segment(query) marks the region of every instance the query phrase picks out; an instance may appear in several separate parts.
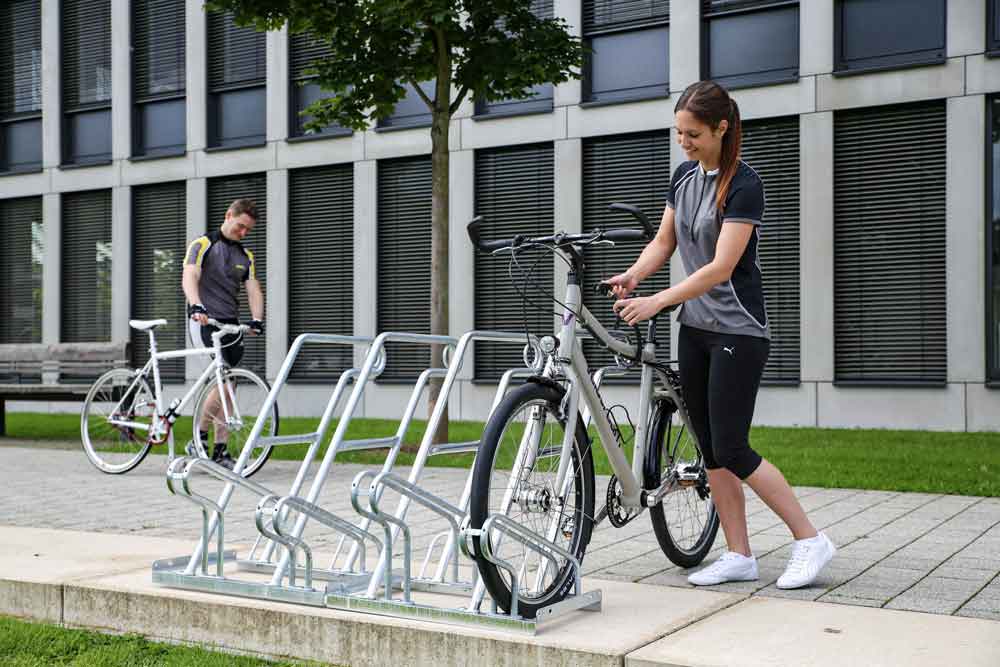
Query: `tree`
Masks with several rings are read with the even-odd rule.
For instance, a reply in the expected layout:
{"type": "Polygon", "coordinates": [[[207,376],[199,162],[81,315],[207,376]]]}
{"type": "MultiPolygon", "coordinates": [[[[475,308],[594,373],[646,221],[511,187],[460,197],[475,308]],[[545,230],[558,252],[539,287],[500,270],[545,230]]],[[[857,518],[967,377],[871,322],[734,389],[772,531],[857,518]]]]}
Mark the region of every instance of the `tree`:
{"type": "MultiPolygon", "coordinates": [[[[532,11],[532,0],[209,0],[209,8],[232,11],[238,25],[250,25],[259,30],[275,30],[287,25],[291,34],[306,32],[329,48],[329,56],[314,62],[315,82],[331,95],[312,104],[305,112],[314,118],[309,125],[315,129],[334,123],[364,131],[373,120],[389,116],[410,85],[431,111],[433,193],[432,212],[431,331],[435,334],[448,334],[449,121],[467,96],[490,101],[531,97],[531,87],[545,82],[560,83],[579,76],[584,50],[580,40],[570,35],[562,18],[541,18],[532,11]],[[419,82],[435,80],[433,99],[420,88],[419,82]]],[[[439,378],[430,387],[430,408],[432,412],[442,384],[439,378]]],[[[433,347],[431,366],[442,367],[442,347],[433,347]]],[[[447,418],[434,438],[437,442],[447,440],[447,418]]]]}

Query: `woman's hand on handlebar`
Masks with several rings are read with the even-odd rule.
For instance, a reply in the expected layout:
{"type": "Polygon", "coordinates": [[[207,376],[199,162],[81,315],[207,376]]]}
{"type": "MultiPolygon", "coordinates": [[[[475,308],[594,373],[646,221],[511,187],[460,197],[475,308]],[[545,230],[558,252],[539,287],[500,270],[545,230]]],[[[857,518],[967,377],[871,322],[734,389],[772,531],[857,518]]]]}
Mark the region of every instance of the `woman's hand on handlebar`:
{"type": "Polygon", "coordinates": [[[614,303],[613,310],[627,325],[634,326],[655,316],[662,310],[670,305],[663,302],[662,292],[651,296],[620,299],[614,303]]]}
{"type": "Polygon", "coordinates": [[[624,299],[638,286],[639,281],[628,272],[611,277],[603,282],[611,287],[611,290],[618,299],[624,299]]]}

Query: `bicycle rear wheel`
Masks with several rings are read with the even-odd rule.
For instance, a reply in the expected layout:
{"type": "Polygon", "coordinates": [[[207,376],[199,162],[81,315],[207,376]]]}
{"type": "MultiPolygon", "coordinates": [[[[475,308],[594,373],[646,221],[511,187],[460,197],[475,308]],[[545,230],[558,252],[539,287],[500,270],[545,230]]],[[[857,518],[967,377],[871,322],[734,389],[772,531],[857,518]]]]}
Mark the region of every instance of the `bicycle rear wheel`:
{"type": "MultiPolygon", "coordinates": [[[[277,435],[279,423],[277,402],[263,418],[261,412],[270,389],[268,383],[249,370],[237,368],[230,368],[223,371],[223,385],[230,398],[228,423],[220,402],[216,399],[213,404],[209,400],[213,393],[217,395],[218,385],[213,381],[206,383],[202,389],[196,402],[193,415],[193,438],[200,440],[199,425],[208,425],[208,440],[212,440],[218,433],[225,432],[227,436],[226,442],[228,451],[235,457],[242,451],[258,419],[262,417],[265,421],[261,434],[264,438],[277,435]]],[[[254,444],[242,473],[246,479],[259,471],[271,455],[273,445],[254,444]]],[[[212,453],[208,441],[201,441],[204,452],[212,453]]]]}
{"type": "Polygon", "coordinates": [[[673,483],[669,492],[658,505],[650,508],[650,518],[658,541],[666,556],[676,565],[687,568],[697,566],[711,549],[719,527],[719,519],[711,497],[703,458],[694,437],[683,424],[674,424],[672,418],[677,410],[672,401],[663,400],[658,402],[654,413],[644,468],[644,488],[649,489],[656,488],[665,480],[672,479],[673,483]]]}
{"type": "Polygon", "coordinates": [[[149,436],[155,410],[155,399],[144,377],[136,378],[134,371],[123,367],[105,372],[93,385],[85,398],[81,413],[81,439],[84,450],[91,463],[100,471],[109,474],[123,474],[137,466],[147,455],[151,446],[149,436]]]}
{"type": "MultiPolygon", "coordinates": [[[[565,424],[560,419],[560,405],[564,392],[560,387],[529,383],[509,393],[497,407],[485,428],[475,463],[470,504],[470,526],[479,529],[491,514],[500,513],[546,539],[556,543],[581,562],[592,532],[594,509],[594,467],[586,431],[577,417],[569,465],[562,490],[556,487],[565,424]],[[516,470],[517,461],[526,463],[516,470]]],[[[491,534],[491,550],[494,555],[510,564],[518,573],[518,611],[524,618],[534,618],[539,609],[562,600],[571,592],[574,583],[573,570],[568,559],[558,556],[554,562],[543,558],[519,541],[500,534],[491,534]]],[[[511,575],[483,557],[479,538],[474,538],[476,560],[486,588],[499,607],[509,612],[512,600],[511,575]]]]}

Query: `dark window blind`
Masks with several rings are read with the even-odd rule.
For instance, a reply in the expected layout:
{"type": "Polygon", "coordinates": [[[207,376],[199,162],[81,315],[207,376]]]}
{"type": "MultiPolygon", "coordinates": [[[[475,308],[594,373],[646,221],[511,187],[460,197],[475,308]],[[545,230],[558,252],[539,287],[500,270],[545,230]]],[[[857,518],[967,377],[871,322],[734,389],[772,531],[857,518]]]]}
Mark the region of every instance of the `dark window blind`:
{"type": "Polygon", "coordinates": [[[992,56],[1000,55],[1000,0],[987,0],[987,20],[986,31],[987,29],[986,43],[987,55],[992,56]]]}
{"type": "Polygon", "coordinates": [[[0,6],[0,118],[17,114],[30,114],[41,110],[41,88],[42,80],[41,57],[41,0],[9,0],[0,6]]]}
{"type": "MultiPolygon", "coordinates": [[[[353,334],[353,254],[353,164],[345,164],[290,171],[289,181],[289,262],[288,301],[289,347],[298,335],[306,332],[349,335],[353,334]]],[[[304,347],[293,367],[291,377],[297,380],[336,382],[341,372],[353,366],[353,348],[349,346],[314,343],[304,347]]]]}
{"type": "Polygon", "coordinates": [[[266,45],[265,34],[248,27],[240,27],[235,24],[231,12],[208,12],[208,84],[210,92],[219,92],[226,89],[266,84],[266,45]]]}
{"type": "Polygon", "coordinates": [[[747,122],[743,124],[742,158],[758,173],[764,183],[766,202],[759,249],[767,313],[772,335],[771,347],[763,378],[764,383],[797,384],[800,380],[800,173],[799,122],[798,116],[747,122]]]}
{"type": "Polygon", "coordinates": [[[42,319],[42,270],[44,259],[44,243],[42,221],[42,197],[28,197],[14,199],[0,200],[0,233],[5,240],[5,260],[0,266],[0,343],[40,343],[42,319]]]}
{"type": "MultiPolygon", "coordinates": [[[[432,167],[429,155],[413,158],[386,160],[378,162],[377,271],[377,332],[399,332],[430,333],[431,229],[432,167]]],[[[421,372],[430,366],[429,345],[391,342],[387,347],[387,367],[378,380],[389,382],[414,382],[421,372]]]]}
{"type": "Polygon", "coordinates": [[[835,378],[837,382],[938,384],[946,382],[946,230],[945,207],[946,161],[946,106],[943,101],[836,112],[835,118],[834,160],[835,378]]]}
{"type": "Polygon", "coordinates": [[[583,0],[583,34],[589,36],[600,33],[665,24],[669,21],[670,0],[583,0]]]}
{"type": "Polygon", "coordinates": [[[135,102],[140,102],[166,97],[173,97],[183,94],[186,86],[185,75],[186,32],[185,27],[185,0],[134,0],[132,5],[133,15],[133,81],[135,102]]]}
{"type": "MultiPolygon", "coordinates": [[[[663,213],[671,176],[670,165],[669,136],[668,132],[650,132],[586,139],[583,143],[583,231],[588,232],[597,229],[639,228],[639,223],[629,214],[608,210],[608,204],[618,202],[636,206],[645,213],[657,228],[663,213]]],[[[613,247],[601,246],[586,250],[585,255],[587,272],[582,285],[584,304],[605,327],[631,331],[626,325],[620,324],[611,309],[613,302],[610,298],[595,294],[592,288],[599,281],[627,270],[635,261],[644,247],[643,243],[627,243],[613,247]]],[[[668,262],[655,274],[644,281],[636,291],[642,295],[651,295],[670,286],[670,271],[668,262]]],[[[614,364],[613,356],[602,346],[584,339],[584,351],[591,369],[614,364]]],[[[666,361],[670,355],[670,333],[667,316],[658,327],[660,358],[666,361]]]]}
{"type": "MultiPolygon", "coordinates": [[[[252,174],[208,179],[207,189],[208,209],[207,214],[208,226],[207,231],[217,231],[222,224],[228,207],[234,200],[242,198],[255,199],[257,206],[258,218],[251,234],[242,242],[245,248],[253,252],[256,270],[256,276],[266,296],[266,278],[267,200],[266,173],[252,174]]],[[[264,378],[266,371],[266,338],[262,336],[246,336],[244,339],[245,353],[240,365],[254,371],[264,378]]],[[[247,323],[251,317],[245,289],[240,290],[240,320],[247,323]]]]}
{"type": "MultiPolygon", "coordinates": [[[[313,119],[310,117],[300,113],[312,103],[329,95],[320,89],[319,84],[314,82],[314,76],[307,73],[313,62],[327,57],[330,52],[328,45],[317,39],[311,33],[301,33],[291,36],[289,44],[289,67],[291,86],[291,105],[290,132],[292,136],[303,136],[311,133],[305,129],[305,124],[313,119]]],[[[350,135],[352,131],[337,124],[332,124],[315,133],[326,135],[350,135]]]]}
{"type": "MultiPolygon", "coordinates": [[[[484,238],[509,238],[519,235],[533,236],[550,235],[554,230],[554,149],[551,143],[475,151],[475,213],[485,217],[484,238]]],[[[544,251],[528,251],[518,255],[518,266],[510,268],[510,255],[491,256],[476,252],[474,261],[475,283],[475,329],[520,332],[528,331],[539,336],[553,334],[556,305],[552,302],[554,261],[552,254],[544,251]],[[532,302],[526,302],[518,293],[527,290],[532,302]],[[517,285],[512,284],[511,270],[517,285]]],[[[507,369],[524,367],[523,344],[476,342],[474,379],[481,381],[497,381],[507,369]]]]}
{"type": "Polygon", "coordinates": [[[946,62],[946,0],[836,0],[834,8],[834,68],[839,74],[946,62]]]}
{"type": "Polygon", "coordinates": [[[62,198],[62,224],[61,341],[66,342],[95,342],[110,341],[111,333],[112,246],[111,241],[111,190],[99,190],[64,194],[62,198]]]}
{"type": "Polygon", "coordinates": [[[798,77],[799,57],[799,2],[795,0],[702,0],[702,78],[713,80],[729,88],[779,83],[794,80],[798,77]]]}
{"type": "Polygon", "coordinates": [[[102,108],[110,106],[112,81],[111,70],[111,0],[62,0],[61,50],[63,103],[65,111],[73,111],[85,108],[102,108]]]}
{"type": "MultiPolygon", "coordinates": [[[[132,191],[133,252],[132,263],[132,317],[136,319],[152,319],[165,318],[168,324],[155,330],[159,351],[182,349],[186,346],[186,316],[185,301],[181,287],[182,272],[186,243],[186,183],[182,181],[134,187],[132,191]]],[[[149,358],[149,337],[147,332],[132,330],[132,364],[140,368],[149,358]]],[[[160,361],[161,378],[168,381],[183,381],[185,372],[184,359],[160,361]]]]}

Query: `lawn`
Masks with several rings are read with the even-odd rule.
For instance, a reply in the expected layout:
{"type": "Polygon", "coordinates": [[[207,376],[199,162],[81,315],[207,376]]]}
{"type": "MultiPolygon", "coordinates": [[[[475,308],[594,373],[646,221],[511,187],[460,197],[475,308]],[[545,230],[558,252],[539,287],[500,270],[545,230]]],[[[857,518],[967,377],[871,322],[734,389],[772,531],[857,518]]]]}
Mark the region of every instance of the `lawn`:
{"type": "Polygon", "coordinates": [[[295,661],[273,661],[206,650],[194,647],[153,642],[136,635],[110,635],[31,622],[0,616],[0,664],[10,667],[47,667],[63,665],[77,667],[302,667],[319,663],[295,661]]]}
{"type": "MultiPolygon", "coordinates": [[[[793,485],[925,492],[1000,497],[1000,434],[886,430],[756,427],[750,436],[753,446],[782,470],[793,485]]],[[[79,416],[71,414],[9,413],[6,419],[9,438],[28,440],[79,442],[79,416]]],[[[394,435],[396,421],[375,419],[354,419],[348,430],[348,439],[394,435]]],[[[450,441],[473,441],[479,439],[483,423],[453,421],[450,426],[450,441]]],[[[404,438],[409,450],[401,452],[398,462],[405,465],[413,461],[415,448],[424,430],[425,422],[415,420],[404,438]]],[[[307,432],[316,429],[319,420],[311,418],[282,418],[280,432],[284,434],[307,432]]],[[[380,465],[384,459],[384,449],[340,455],[337,460],[380,465]]],[[[449,455],[430,459],[430,465],[470,467],[473,455],[449,455]]],[[[301,460],[306,446],[282,446],[275,450],[275,458],[301,460]]],[[[598,473],[611,474],[603,449],[595,446],[595,462],[598,473]]],[[[190,436],[190,419],[178,421],[176,436],[181,446],[190,436]]]]}

